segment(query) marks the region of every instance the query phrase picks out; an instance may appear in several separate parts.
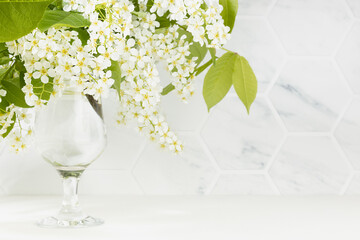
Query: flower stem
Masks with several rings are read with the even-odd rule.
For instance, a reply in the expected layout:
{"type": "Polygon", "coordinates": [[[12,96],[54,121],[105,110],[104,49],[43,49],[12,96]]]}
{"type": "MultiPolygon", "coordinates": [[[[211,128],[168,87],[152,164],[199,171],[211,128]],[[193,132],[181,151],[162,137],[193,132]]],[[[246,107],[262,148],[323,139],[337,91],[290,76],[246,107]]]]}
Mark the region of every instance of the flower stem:
{"type": "Polygon", "coordinates": [[[229,52],[234,52],[223,47],[221,47],[221,49],[226,51],[229,52]]]}

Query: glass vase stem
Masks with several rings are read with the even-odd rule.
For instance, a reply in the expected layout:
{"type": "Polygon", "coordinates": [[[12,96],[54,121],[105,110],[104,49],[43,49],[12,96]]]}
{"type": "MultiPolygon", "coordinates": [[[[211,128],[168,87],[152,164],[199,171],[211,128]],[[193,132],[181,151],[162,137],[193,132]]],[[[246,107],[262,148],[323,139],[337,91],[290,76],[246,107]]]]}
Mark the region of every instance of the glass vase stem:
{"type": "Polygon", "coordinates": [[[78,193],[78,187],[79,177],[69,176],[67,177],[63,177],[63,186],[64,194],[63,198],[62,207],[60,211],[61,212],[65,214],[69,214],[70,213],[74,214],[76,213],[80,213],[81,211],[79,203],[78,196],[77,191],[78,193]]]}

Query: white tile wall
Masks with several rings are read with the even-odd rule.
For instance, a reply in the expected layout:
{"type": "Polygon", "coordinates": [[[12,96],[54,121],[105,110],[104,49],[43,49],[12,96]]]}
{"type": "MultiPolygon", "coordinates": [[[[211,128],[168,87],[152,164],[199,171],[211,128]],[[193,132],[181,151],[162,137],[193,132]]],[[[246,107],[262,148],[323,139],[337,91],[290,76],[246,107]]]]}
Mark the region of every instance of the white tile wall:
{"type": "MultiPolygon", "coordinates": [[[[113,119],[116,101],[107,98],[104,105],[109,141],[108,147],[101,158],[94,163],[84,175],[80,185],[80,193],[85,194],[289,194],[360,194],[360,0],[239,0],[239,13],[232,39],[226,47],[234,50],[245,56],[253,67],[259,81],[259,95],[249,117],[233,90],[225,100],[208,114],[201,93],[203,74],[198,80],[198,90],[190,105],[181,104],[176,96],[170,95],[163,98],[163,111],[174,130],[178,132],[185,143],[185,152],[178,157],[163,151],[130,129],[116,126],[113,119]]],[[[4,151],[0,157],[0,194],[57,194],[61,192],[61,182],[54,170],[39,157],[34,148],[26,153],[16,156],[4,151]]],[[[168,74],[161,70],[162,81],[167,82],[168,74]]]]}

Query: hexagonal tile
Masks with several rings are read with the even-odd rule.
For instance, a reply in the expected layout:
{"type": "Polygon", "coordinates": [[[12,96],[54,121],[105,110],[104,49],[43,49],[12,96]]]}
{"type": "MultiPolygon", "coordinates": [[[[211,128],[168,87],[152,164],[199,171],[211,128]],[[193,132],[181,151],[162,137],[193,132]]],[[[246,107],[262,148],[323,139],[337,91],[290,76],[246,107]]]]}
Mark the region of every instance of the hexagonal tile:
{"type": "Polygon", "coordinates": [[[342,44],[342,45],[337,54],[336,59],[352,89],[355,93],[360,94],[360,49],[360,23],[357,22],[353,27],[350,33],[342,44]]]}
{"type": "MultiPolygon", "coordinates": [[[[161,106],[162,113],[165,115],[167,121],[172,129],[176,131],[193,131],[198,129],[208,115],[207,108],[204,100],[202,96],[202,85],[205,74],[205,73],[200,74],[195,81],[195,94],[189,99],[189,103],[187,104],[181,101],[175,91],[172,92],[167,95],[162,97],[161,106]]],[[[164,87],[169,83],[170,75],[165,69],[165,65],[159,62],[158,68],[163,85],[164,87]]]]}
{"type": "Polygon", "coordinates": [[[228,195],[268,195],[275,194],[271,186],[264,175],[260,174],[222,174],[219,178],[211,194],[228,195]]]}
{"type": "Polygon", "coordinates": [[[238,14],[239,16],[246,15],[257,15],[255,16],[265,15],[267,11],[273,2],[275,0],[239,0],[238,3],[238,14]]]}
{"type": "Polygon", "coordinates": [[[212,112],[201,133],[205,142],[221,168],[225,170],[243,169],[263,169],[283,137],[283,132],[273,116],[266,102],[263,98],[258,98],[253,105],[249,115],[248,116],[245,109],[238,97],[229,96],[222,101],[212,112]]]}
{"type": "Polygon", "coordinates": [[[288,53],[300,55],[328,55],[332,53],[335,47],[340,41],[347,28],[349,27],[352,20],[348,14],[347,7],[344,2],[336,0],[278,0],[271,12],[269,16],[270,22],[282,41],[288,53]]]}
{"type": "Polygon", "coordinates": [[[141,155],[133,171],[135,177],[146,194],[204,194],[216,177],[216,172],[211,161],[204,152],[203,148],[196,136],[179,136],[184,141],[185,151],[179,155],[172,154],[171,152],[161,149],[153,144],[149,144],[141,155]]]}
{"type": "Polygon", "coordinates": [[[1,186],[6,194],[10,195],[17,194],[62,194],[62,189],[61,178],[53,166],[46,162],[36,150],[34,145],[27,150],[19,154],[15,154],[9,151],[6,147],[0,158],[0,180],[1,186]]]}
{"type": "Polygon", "coordinates": [[[335,131],[335,136],[338,142],[344,151],[348,158],[356,169],[360,170],[360,99],[355,99],[350,106],[347,110],[341,121],[337,127],[335,131]]]}
{"type": "Polygon", "coordinates": [[[360,18],[360,2],[357,0],[346,0],[350,7],[352,11],[355,16],[355,17],[360,18]]]}
{"type": "Polygon", "coordinates": [[[331,61],[324,59],[301,58],[290,60],[283,69],[276,83],[271,90],[270,95],[271,100],[285,124],[290,131],[329,131],[335,122],[338,116],[350,99],[350,93],[347,88],[345,83],[335,70],[331,61]]]}
{"type": "Polygon", "coordinates": [[[326,137],[298,137],[291,136],[287,140],[276,157],[274,163],[269,172],[275,183],[279,188],[280,192],[284,194],[338,194],[350,174],[350,170],[347,163],[338,152],[330,138],[326,137]]]}
{"type": "Polygon", "coordinates": [[[121,195],[125,194],[138,195],[143,193],[136,181],[133,177],[130,171],[116,170],[95,170],[89,169],[84,172],[79,185],[79,193],[89,195],[99,195],[97,194],[106,195],[121,195]]]}
{"type": "Polygon", "coordinates": [[[107,130],[107,145],[102,155],[91,166],[90,164],[90,169],[113,169],[130,170],[134,162],[139,154],[145,143],[145,137],[137,133],[135,129],[134,129],[129,126],[121,126],[117,125],[115,118],[117,111],[118,102],[115,92],[111,92],[111,95],[107,98],[103,100],[103,104],[104,118],[107,130]]]}
{"type": "Polygon", "coordinates": [[[284,63],[284,54],[281,45],[274,35],[272,31],[263,19],[238,17],[236,20],[236,25],[232,33],[231,38],[226,47],[237,52],[246,58],[247,58],[254,71],[258,81],[258,91],[263,92],[267,89],[268,85],[273,79],[277,71],[284,63]]]}
{"type": "Polygon", "coordinates": [[[360,173],[356,173],[351,180],[349,185],[346,191],[345,192],[346,195],[360,195],[360,173]]]}

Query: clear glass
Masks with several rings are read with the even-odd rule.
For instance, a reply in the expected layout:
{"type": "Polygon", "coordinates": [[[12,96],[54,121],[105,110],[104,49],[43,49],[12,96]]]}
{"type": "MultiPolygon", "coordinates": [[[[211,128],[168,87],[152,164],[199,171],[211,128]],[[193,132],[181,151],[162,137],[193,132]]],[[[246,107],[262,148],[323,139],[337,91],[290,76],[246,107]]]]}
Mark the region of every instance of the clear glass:
{"type": "Polygon", "coordinates": [[[35,123],[35,136],[37,147],[43,158],[57,169],[63,181],[64,194],[62,206],[57,216],[53,217],[48,217],[38,222],[39,227],[83,227],[100,225],[104,222],[99,219],[89,216],[83,213],[79,204],[77,191],[79,179],[86,168],[88,166],[102,154],[106,144],[106,133],[102,116],[102,110],[100,105],[85,96],[81,93],[68,88],[61,97],[49,103],[47,107],[37,113],[35,123]]]}

